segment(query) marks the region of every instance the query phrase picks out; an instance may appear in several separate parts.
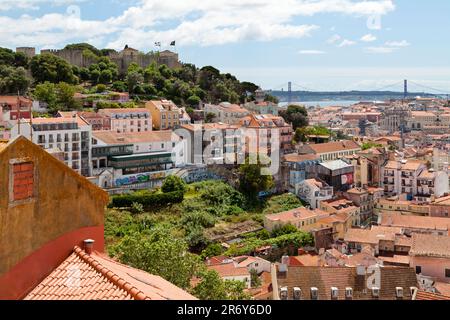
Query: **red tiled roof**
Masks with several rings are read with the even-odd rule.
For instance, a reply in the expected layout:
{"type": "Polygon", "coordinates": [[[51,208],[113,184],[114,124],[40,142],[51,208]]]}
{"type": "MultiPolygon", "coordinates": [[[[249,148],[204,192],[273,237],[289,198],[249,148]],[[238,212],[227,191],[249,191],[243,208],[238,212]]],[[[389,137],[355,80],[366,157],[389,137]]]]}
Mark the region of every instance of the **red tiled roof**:
{"type": "Polygon", "coordinates": [[[442,295],[436,293],[432,293],[423,291],[418,291],[417,295],[415,300],[450,300],[450,297],[442,295]]]}
{"type": "Polygon", "coordinates": [[[194,297],[160,277],[149,274],[143,271],[126,266],[96,253],[89,255],[79,248],[75,247],[73,253],[45,279],[26,296],[25,300],[176,300],[195,299],[194,297]]]}

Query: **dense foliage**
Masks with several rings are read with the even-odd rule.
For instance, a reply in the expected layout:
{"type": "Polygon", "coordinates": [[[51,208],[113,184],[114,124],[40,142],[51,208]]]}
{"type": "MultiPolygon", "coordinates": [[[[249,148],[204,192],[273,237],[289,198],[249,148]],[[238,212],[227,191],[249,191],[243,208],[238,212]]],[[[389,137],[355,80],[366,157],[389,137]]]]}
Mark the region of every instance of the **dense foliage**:
{"type": "Polygon", "coordinates": [[[303,106],[293,105],[289,105],[286,110],[284,110],[280,112],[280,116],[282,116],[286,122],[291,123],[292,123],[294,131],[298,128],[300,128],[307,127],[309,123],[308,117],[308,113],[305,107],[303,106]]]}
{"type": "MultiPolygon", "coordinates": [[[[273,261],[279,259],[279,255],[313,243],[312,235],[301,232],[290,226],[278,229],[271,233],[264,229],[258,232],[246,234],[241,243],[234,244],[226,251],[219,241],[211,240],[210,235],[242,222],[262,223],[262,216],[267,213],[274,213],[299,207],[301,204],[293,194],[287,194],[270,197],[261,203],[261,208],[250,207],[245,195],[222,181],[207,181],[184,185],[180,188],[186,191],[181,202],[146,206],[140,206],[139,201],[161,195],[181,192],[177,179],[168,177],[165,183],[168,193],[160,191],[141,191],[130,195],[114,197],[113,207],[122,207],[125,203],[128,209],[109,209],[106,214],[105,227],[105,239],[109,253],[124,263],[161,276],[176,284],[202,299],[248,299],[243,282],[224,281],[214,272],[206,270],[202,260],[219,255],[237,256],[254,253],[256,249],[262,246],[272,246],[275,251],[274,255],[267,258],[273,261]],[[191,283],[191,278],[198,279],[191,283]]],[[[252,283],[256,286],[260,283],[258,278],[252,275],[252,283]]]]}

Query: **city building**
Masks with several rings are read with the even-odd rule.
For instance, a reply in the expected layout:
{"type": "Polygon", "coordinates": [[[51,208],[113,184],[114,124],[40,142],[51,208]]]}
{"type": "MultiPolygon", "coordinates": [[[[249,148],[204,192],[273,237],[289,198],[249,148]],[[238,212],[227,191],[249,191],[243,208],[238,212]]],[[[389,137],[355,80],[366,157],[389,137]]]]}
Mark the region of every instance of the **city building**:
{"type": "Polygon", "coordinates": [[[412,235],[413,233],[417,233],[437,235],[442,235],[449,236],[450,223],[450,219],[446,218],[431,217],[425,216],[415,216],[407,215],[383,213],[379,215],[379,219],[378,224],[381,226],[398,227],[402,228],[405,235],[412,235]]]}
{"type": "Polygon", "coordinates": [[[375,256],[382,256],[406,255],[409,253],[411,246],[411,240],[412,239],[402,234],[402,228],[396,227],[388,227],[372,226],[371,229],[349,229],[344,238],[344,240],[347,246],[347,251],[350,253],[360,252],[367,246],[373,249],[375,256]]]}
{"type": "Polygon", "coordinates": [[[181,111],[172,101],[166,100],[153,100],[155,101],[150,101],[145,104],[145,108],[150,111],[154,129],[156,130],[177,129],[180,125],[180,121],[181,111]]]}
{"type": "Polygon", "coordinates": [[[417,180],[417,190],[416,201],[421,202],[428,203],[449,193],[449,176],[447,172],[441,171],[437,172],[432,169],[425,169],[419,176],[417,180]]]}
{"type": "Polygon", "coordinates": [[[120,133],[128,133],[150,131],[152,130],[152,118],[149,110],[145,108],[127,108],[125,109],[100,109],[98,112],[99,115],[103,115],[110,119],[111,123],[111,130],[120,133]]]}
{"type": "Polygon", "coordinates": [[[344,198],[339,198],[335,199],[325,200],[320,202],[320,209],[330,214],[335,216],[342,217],[346,220],[347,224],[345,225],[346,229],[351,228],[351,226],[359,226],[361,222],[361,217],[360,215],[361,211],[360,207],[356,206],[352,201],[344,198]]]}
{"type": "Polygon", "coordinates": [[[295,153],[293,154],[287,154],[283,156],[283,162],[287,171],[288,182],[287,190],[292,193],[298,195],[298,190],[297,186],[303,182],[307,179],[306,172],[311,170],[306,167],[314,167],[320,163],[320,158],[316,155],[309,154],[305,155],[300,155],[295,153]]]}
{"type": "Polygon", "coordinates": [[[329,186],[324,182],[316,179],[308,179],[296,184],[295,187],[295,194],[302,200],[309,204],[311,209],[316,209],[320,207],[320,202],[326,200],[332,199],[334,195],[334,191],[333,187],[329,186]]]}
{"type": "Polygon", "coordinates": [[[239,123],[240,119],[250,114],[250,112],[246,109],[238,105],[225,102],[223,102],[218,105],[205,104],[203,108],[206,116],[208,114],[214,114],[214,122],[219,122],[227,124],[235,124],[239,123]]]}
{"type": "MultiPolygon", "coordinates": [[[[276,116],[269,114],[262,114],[258,115],[252,114],[241,119],[239,123],[243,128],[254,130],[256,137],[256,145],[258,149],[263,148],[263,149],[267,148],[268,154],[270,155],[272,151],[275,151],[273,147],[274,133],[277,132],[277,139],[279,142],[279,146],[281,153],[287,153],[292,149],[293,129],[292,125],[286,123],[282,117],[276,116]]],[[[255,142],[250,141],[246,143],[247,149],[253,151],[250,146],[255,142]]]]}
{"type": "Polygon", "coordinates": [[[404,196],[406,200],[412,200],[414,196],[418,194],[418,179],[421,173],[428,168],[424,162],[416,160],[396,160],[394,161],[389,161],[383,169],[383,175],[384,179],[383,183],[386,195],[389,196],[404,196]]]}
{"type": "Polygon", "coordinates": [[[176,134],[171,131],[152,131],[128,133],[119,133],[112,131],[93,131],[92,157],[93,175],[97,178],[95,183],[104,188],[121,188],[128,189],[132,188],[137,189],[154,188],[160,186],[165,177],[169,175],[178,166],[183,166],[187,160],[187,156],[185,144],[176,134]]]}
{"type": "Polygon", "coordinates": [[[340,191],[344,192],[354,187],[354,166],[342,160],[335,160],[321,163],[314,167],[310,167],[306,168],[308,177],[315,177],[326,182],[330,186],[334,188],[335,192],[340,191]]]}
{"type": "Polygon", "coordinates": [[[68,118],[72,118],[76,115],[78,115],[84,120],[91,125],[92,129],[92,131],[111,130],[111,118],[103,114],[94,112],[66,112],[60,111],[57,113],[57,117],[68,118]]]}
{"type": "Polygon", "coordinates": [[[283,262],[272,269],[276,271],[272,285],[273,300],[411,300],[416,291],[418,286],[416,276],[413,268],[405,267],[386,267],[372,266],[367,268],[363,266],[353,267],[332,267],[310,266],[289,266],[283,262]],[[380,274],[380,282],[378,286],[374,285],[370,279],[375,271],[380,274]]]}
{"type": "Polygon", "coordinates": [[[233,165],[237,164],[239,159],[244,159],[243,133],[240,126],[221,123],[206,123],[202,124],[194,124],[182,125],[177,132],[186,142],[187,146],[187,163],[192,164],[229,164],[233,165]]]}
{"type": "Polygon", "coordinates": [[[102,253],[104,240],[104,210],[109,200],[107,194],[23,136],[19,136],[6,144],[0,144],[0,210],[2,235],[0,239],[0,299],[22,299],[69,256],[75,246],[82,246],[85,239],[95,240],[97,250],[102,253]]]}
{"type": "Polygon", "coordinates": [[[270,232],[271,232],[286,225],[292,225],[296,227],[302,231],[308,232],[316,228],[318,221],[325,217],[328,217],[330,214],[318,209],[313,210],[301,207],[296,209],[274,214],[269,214],[264,217],[264,227],[270,232]]]}
{"type": "Polygon", "coordinates": [[[267,94],[260,88],[255,91],[255,101],[252,101],[244,104],[244,108],[251,112],[251,113],[263,115],[264,114],[270,114],[275,116],[279,116],[279,111],[284,110],[276,103],[274,103],[269,101],[265,101],[266,95],[267,94]]]}
{"type": "Polygon", "coordinates": [[[447,235],[439,236],[441,235],[423,234],[412,234],[412,246],[410,252],[410,259],[411,267],[415,268],[417,274],[432,277],[436,280],[450,283],[450,237],[447,235]]]}
{"type": "Polygon", "coordinates": [[[77,115],[70,118],[33,118],[31,125],[29,120],[25,121],[21,121],[14,126],[11,131],[12,139],[22,135],[31,140],[36,144],[47,150],[58,149],[64,153],[64,163],[71,168],[84,176],[91,176],[92,172],[91,161],[92,157],[91,150],[91,146],[92,130],[90,124],[77,115]]]}
{"type": "Polygon", "coordinates": [[[333,142],[321,144],[312,144],[301,146],[299,149],[299,154],[314,154],[319,156],[322,161],[332,161],[341,159],[346,156],[350,156],[356,154],[361,151],[361,147],[357,143],[353,141],[346,141],[333,142]]]}

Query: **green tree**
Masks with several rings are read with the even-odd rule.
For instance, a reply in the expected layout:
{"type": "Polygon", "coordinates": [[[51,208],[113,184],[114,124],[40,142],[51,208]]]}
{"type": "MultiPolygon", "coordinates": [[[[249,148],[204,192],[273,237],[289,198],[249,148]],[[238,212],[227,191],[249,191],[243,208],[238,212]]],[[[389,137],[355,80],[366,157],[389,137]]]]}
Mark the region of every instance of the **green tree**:
{"type": "Polygon", "coordinates": [[[307,127],[309,122],[308,119],[308,113],[305,107],[303,106],[294,105],[290,105],[286,110],[280,112],[280,116],[282,116],[286,122],[291,123],[295,131],[298,128],[307,127]]]}
{"type": "Polygon", "coordinates": [[[186,289],[190,287],[190,281],[193,276],[197,274],[201,264],[199,257],[188,252],[188,246],[185,241],[174,237],[167,228],[159,227],[149,232],[145,232],[140,234],[136,233],[125,236],[111,251],[121,262],[137,268],[162,277],[168,281],[181,288],[186,289]]]}
{"type": "Polygon", "coordinates": [[[130,93],[134,93],[137,87],[143,83],[144,82],[144,78],[142,74],[140,72],[136,71],[132,71],[127,74],[126,80],[129,92],[130,93]]]}
{"type": "Polygon", "coordinates": [[[367,142],[362,144],[361,148],[363,151],[373,148],[380,148],[383,146],[380,144],[378,144],[374,142],[367,142]]]}
{"type": "Polygon", "coordinates": [[[21,67],[16,68],[11,66],[1,65],[0,68],[0,93],[3,94],[18,94],[16,93],[24,94],[26,93],[30,85],[31,80],[28,78],[25,68],[21,67]]]}
{"type": "Polygon", "coordinates": [[[248,300],[252,297],[244,291],[245,287],[244,282],[238,281],[222,280],[217,272],[213,270],[206,270],[200,273],[200,277],[201,281],[195,286],[192,292],[195,296],[201,300],[248,300]]]}
{"type": "Polygon", "coordinates": [[[257,288],[261,286],[261,280],[258,275],[257,271],[255,269],[251,269],[250,271],[251,281],[251,287],[253,288],[257,288]]]}
{"type": "Polygon", "coordinates": [[[51,110],[56,110],[57,108],[58,100],[56,86],[54,83],[47,82],[40,84],[36,85],[36,86],[32,94],[33,98],[41,102],[46,103],[48,108],[51,110]]]}
{"type": "Polygon", "coordinates": [[[68,62],[63,59],[51,54],[41,54],[32,58],[30,65],[32,75],[36,82],[41,83],[48,81],[54,83],[65,82],[71,84],[77,83],[77,80],[73,73],[72,66],[68,62]]]}
{"type": "Polygon", "coordinates": [[[210,244],[202,251],[201,255],[202,259],[210,258],[221,255],[223,253],[223,249],[221,245],[218,243],[213,243],[211,244],[210,244]]]}
{"type": "Polygon", "coordinates": [[[214,121],[216,117],[216,115],[214,113],[208,112],[205,117],[205,121],[206,123],[210,123],[214,122],[214,121]]]}
{"type": "Polygon", "coordinates": [[[171,175],[167,177],[166,177],[163,183],[161,190],[165,193],[177,191],[181,191],[184,193],[186,190],[186,184],[183,179],[177,176],[171,175]]]}
{"type": "Polygon", "coordinates": [[[260,192],[270,190],[274,185],[272,176],[264,174],[263,170],[263,163],[267,163],[266,159],[262,160],[260,156],[250,155],[246,160],[244,165],[243,163],[239,168],[239,188],[242,193],[248,196],[249,200],[255,200],[260,192]]]}

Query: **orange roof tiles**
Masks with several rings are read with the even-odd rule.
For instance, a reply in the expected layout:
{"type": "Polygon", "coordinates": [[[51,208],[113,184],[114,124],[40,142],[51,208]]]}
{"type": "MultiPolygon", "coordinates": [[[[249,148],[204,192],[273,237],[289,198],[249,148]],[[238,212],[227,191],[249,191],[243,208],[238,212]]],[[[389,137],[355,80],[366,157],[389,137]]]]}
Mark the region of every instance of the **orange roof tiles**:
{"type": "Polygon", "coordinates": [[[96,253],[89,255],[79,248],[75,247],[73,253],[46,278],[25,297],[25,300],[170,300],[190,300],[195,298],[186,292],[165,280],[160,277],[149,274],[143,271],[126,266],[96,253]]]}
{"type": "Polygon", "coordinates": [[[391,226],[405,228],[436,230],[448,231],[450,228],[450,219],[446,218],[432,217],[414,216],[385,213],[381,214],[381,226],[391,226]]]}
{"type": "Polygon", "coordinates": [[[427,292],[421,290],[417,293],[415,301],[416,300],[424,300],[428,301],[435,300],[450,300],[450,297],[435,293],[427,292]]]}
{"type": "Polygon", "coordinates": [[[234,262],[230,262],[232,263],[227,263],[216,265],[212,265],[207,267],[209,268],[207,269],[214,270],[222,277],[246,276],[247,276],[251,275],[246,267],[240,267],[236,266],[234,262]]]}
{"type": "Polygon", "coordinates": [[[324,217],[330,215],[323,211],[318,209],[314,210],[307,209],[303,207],[291,210],[279,213],[274,214],[266,215],[266,219],[273,221],[295,222],[311,218],[319,218],[324,217]]]}
{"type": "Polygon", "coordinates": [[[359,150],[361,149],[359,145],[355,142],[353,141],[342,141],[338,142],[333,142],[321,144],[308,145],[308,147],[312,149],[316,154],[322,154],[327,153],[344,151],[353,150],[359,150]]]}
{"type": "Polygon", "coordinates": [[[421,234],[415,233],[412,237],[412,246],[410,251],[410,255],[415,256],[421,256],[441,258],[450,258],[450,237],[448,236],[431,235],[427,234],[421,234]]]}

